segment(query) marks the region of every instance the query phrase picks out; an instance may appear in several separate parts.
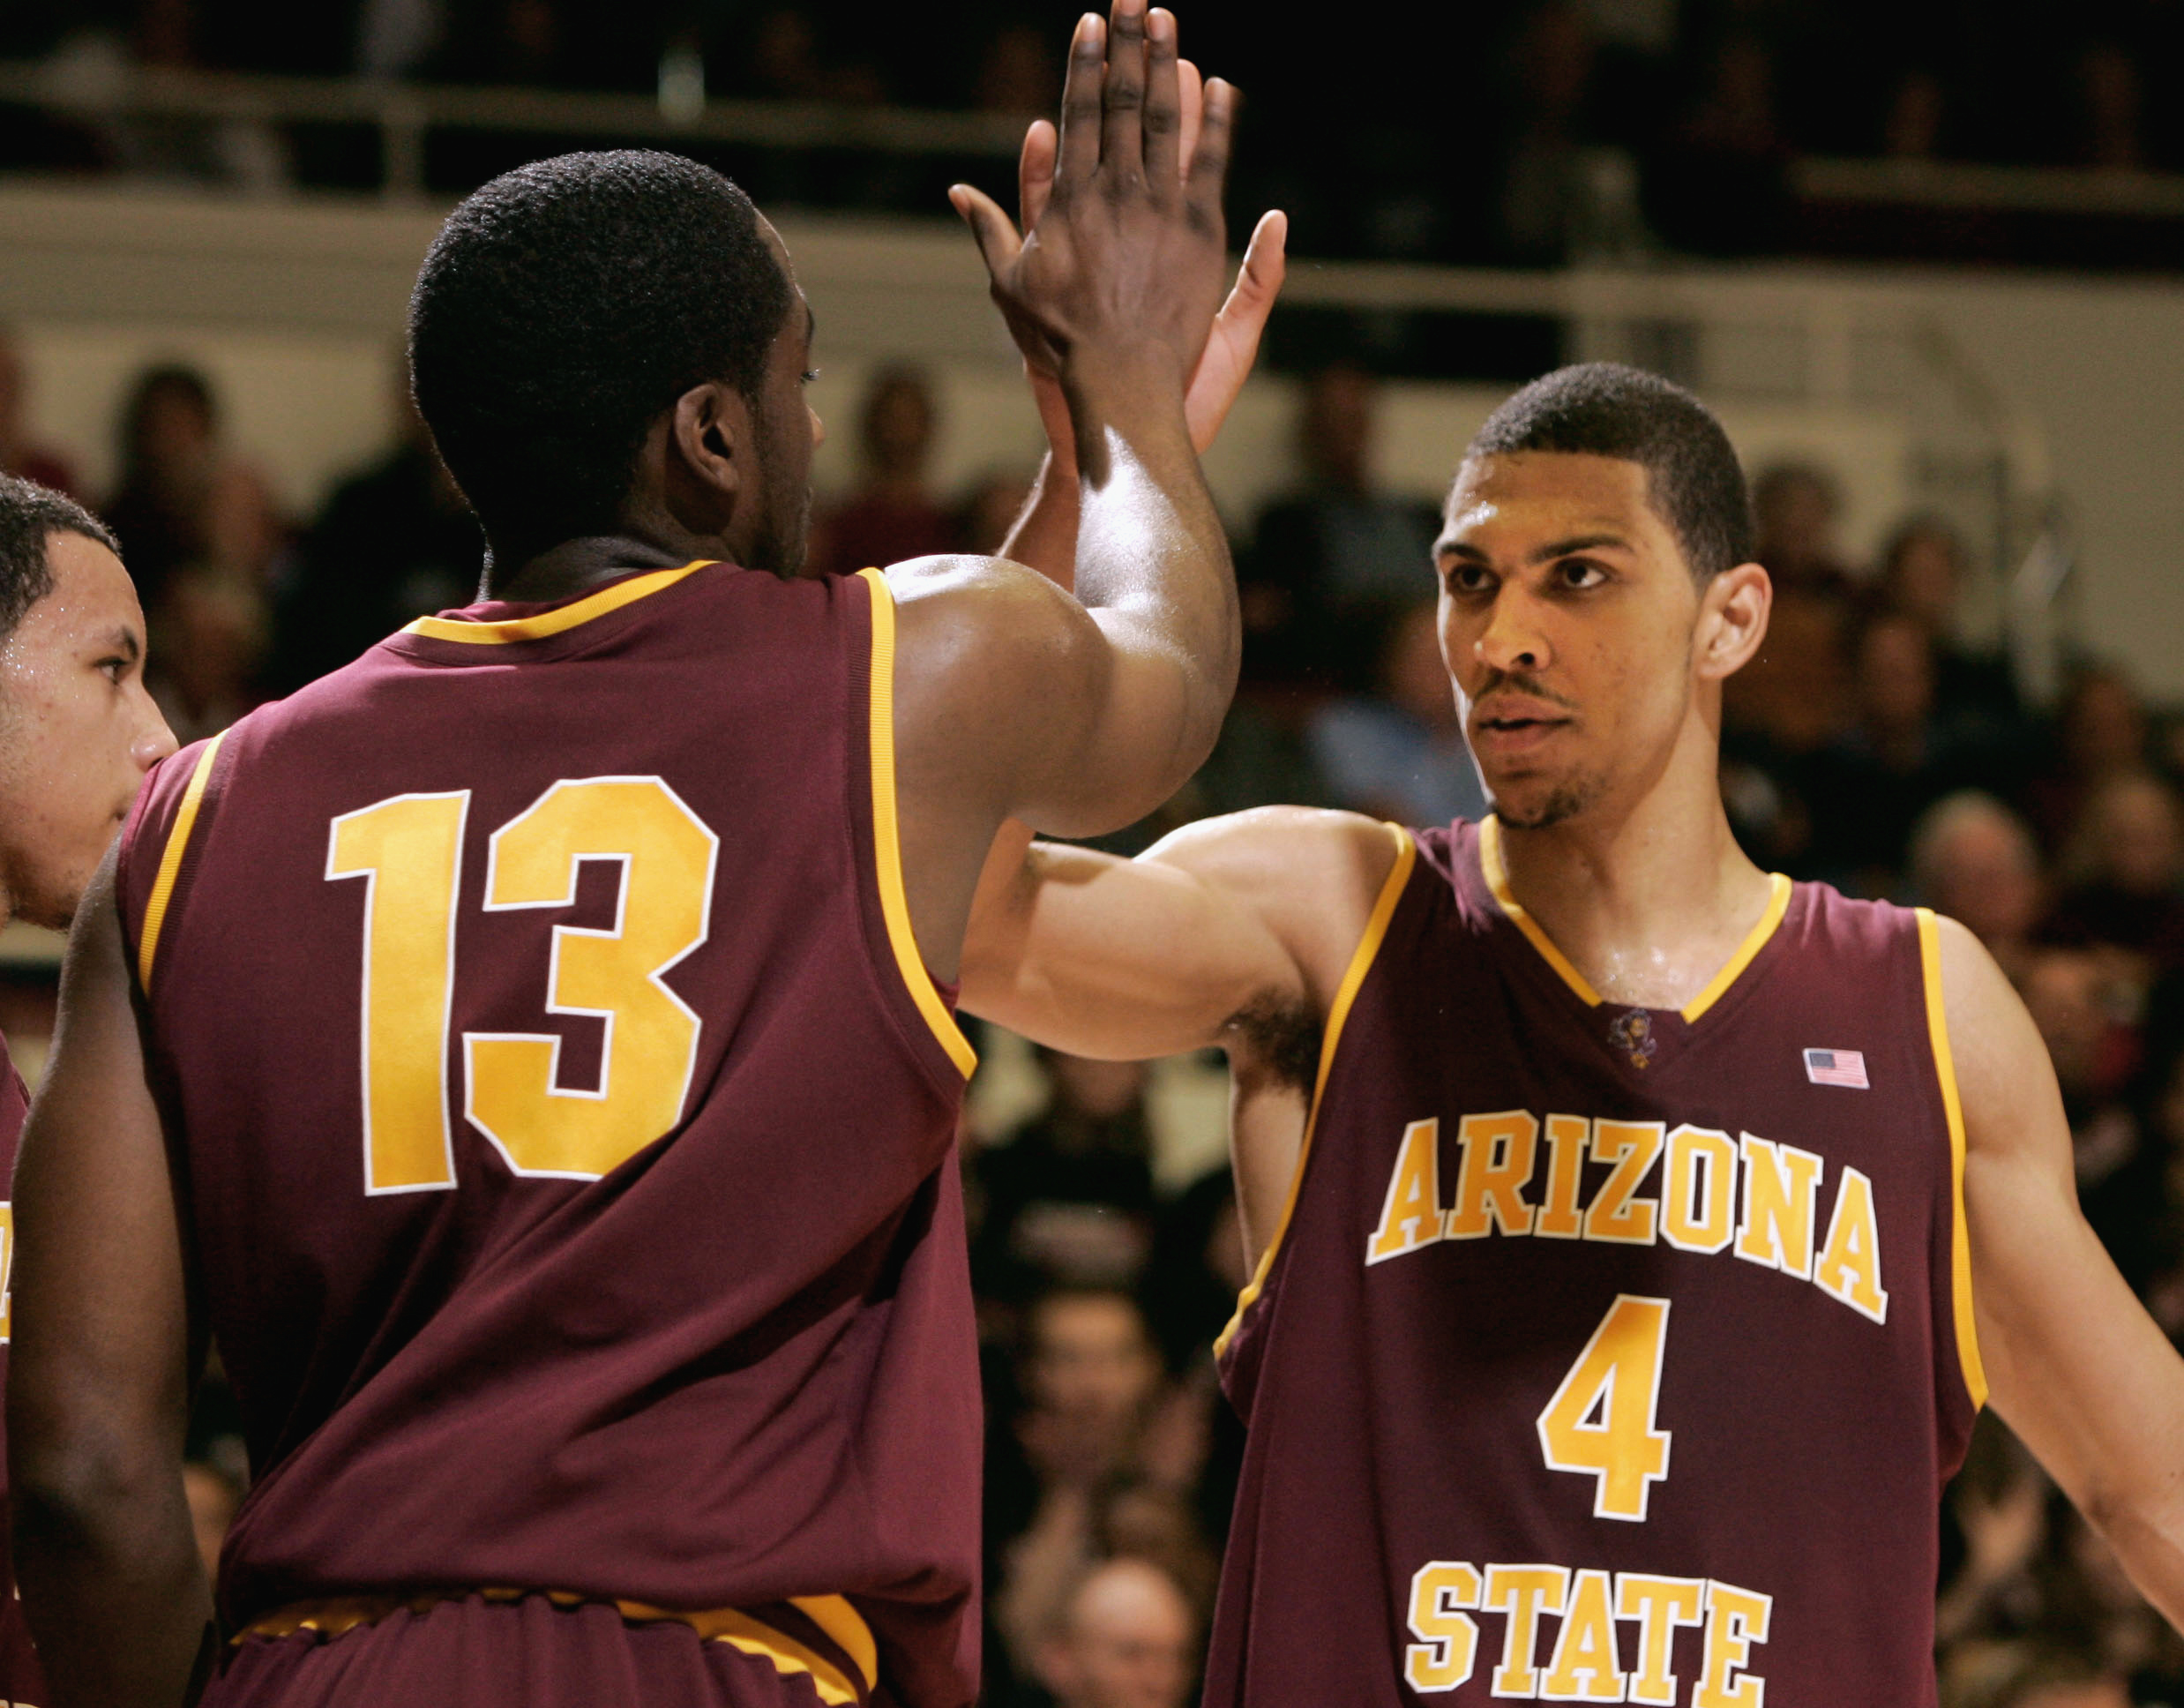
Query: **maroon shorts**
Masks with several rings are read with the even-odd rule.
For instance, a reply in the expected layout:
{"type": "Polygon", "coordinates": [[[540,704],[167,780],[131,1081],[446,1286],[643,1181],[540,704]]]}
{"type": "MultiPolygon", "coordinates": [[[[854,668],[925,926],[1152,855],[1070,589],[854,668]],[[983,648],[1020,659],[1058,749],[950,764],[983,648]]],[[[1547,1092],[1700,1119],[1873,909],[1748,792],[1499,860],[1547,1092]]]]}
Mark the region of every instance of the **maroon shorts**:
{"type": "Polygon", "coordinates": [[[792,1660],[753,1654],[672,1620],[633,1622],[602,1602],[560,1606],[540,1595],[498,1602],[475,1596],[435,1602],[418,1612],[402,1609],[333,1637],[305,1629],[278,1637],[247,1636],[228,1649],[219,1674],[201,1699],[205,1708],[819,1708],[842,1697],[792,1660]]]}

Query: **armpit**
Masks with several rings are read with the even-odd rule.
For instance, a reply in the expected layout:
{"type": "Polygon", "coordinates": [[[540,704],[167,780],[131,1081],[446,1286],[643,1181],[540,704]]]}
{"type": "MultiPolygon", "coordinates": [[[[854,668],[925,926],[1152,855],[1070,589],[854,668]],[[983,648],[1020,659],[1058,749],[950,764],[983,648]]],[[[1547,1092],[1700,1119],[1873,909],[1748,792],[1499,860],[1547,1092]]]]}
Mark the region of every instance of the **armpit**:
{"type": "Polygon", "coordinates": [[[1253,997],[1224,1023],[1223,1032],[1234,1072],[1260,1076],[1310,1097],[1316,1076],[1322,1035],[1321,1017],[1309,1002],[1298,994],[1268,991],[1253,997]]]}

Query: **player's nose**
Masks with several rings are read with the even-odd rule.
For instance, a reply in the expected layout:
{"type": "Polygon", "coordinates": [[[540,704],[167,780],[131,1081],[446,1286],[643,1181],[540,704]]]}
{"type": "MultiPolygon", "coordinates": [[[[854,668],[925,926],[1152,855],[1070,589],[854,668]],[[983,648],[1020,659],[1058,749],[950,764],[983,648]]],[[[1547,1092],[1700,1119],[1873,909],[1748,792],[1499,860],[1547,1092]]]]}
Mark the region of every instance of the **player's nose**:
{"type": "Polygon", "coordinates": [[[140,771],[145,771],[177,750],[178,743],[156,703],[139,684],[136,690],[136,697],[139,701],[137,731],[131,744],[131,757],[140,771]]]}
{"type": "Polygon", "coordinates": [[[1552,649],[1530,603],[1515,590],[1506,588],[1493,602],[1487,625],[1474,642],[1473,652],[1479,662],[1499,671],[1538,671],[1552,663],[1552,649]]]}

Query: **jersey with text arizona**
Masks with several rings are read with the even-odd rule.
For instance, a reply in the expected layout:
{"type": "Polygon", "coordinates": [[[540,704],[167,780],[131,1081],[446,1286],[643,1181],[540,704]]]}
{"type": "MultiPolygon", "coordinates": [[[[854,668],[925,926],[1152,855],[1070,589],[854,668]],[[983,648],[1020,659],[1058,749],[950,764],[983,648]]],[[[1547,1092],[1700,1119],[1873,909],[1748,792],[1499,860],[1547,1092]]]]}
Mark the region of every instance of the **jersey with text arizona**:
{"type": "Polygon", "coordinates": [[[123,916],[148,1002],[152,1069],[175,1126],[206,1312],[242,1410],[256,1479],[222,1559],[220,1607],[231,1630],[325,1599],[530,1591],[695,1614],[703,1630],[811,1677],[820,1699],[954,1707],[975,1696],[981,1412],[953,1135],[970,1053],[910,936],[898,859],[893,768],[893,603],[881,576],[797,581],[707,564],[632,576],[554,606],[489,604],[414,624],[351,665],[164,764],[146,790],[122,849],[123,916]]]}
{"type": "Polygon", "coordinates": [[[1693,1708],[1910,1708],[1935,1700],[1931,1657],[1939,1487],[1959,1462],[1982,1394],[1961,1216],[1962,1130],[1941,1009],[1934,921],[1777,877],[1768,913],[1713,985],[1679,1013],[1603,1002],[1507,893],[1493,820],[1402,838],[1396,864],[1329,1017],[1312,1124],[1288,1217],[1223,1346],[1224,1379],[1250,1429],[1208,1668],[1209,1705],[1615,1701],[1693,1708]]]}

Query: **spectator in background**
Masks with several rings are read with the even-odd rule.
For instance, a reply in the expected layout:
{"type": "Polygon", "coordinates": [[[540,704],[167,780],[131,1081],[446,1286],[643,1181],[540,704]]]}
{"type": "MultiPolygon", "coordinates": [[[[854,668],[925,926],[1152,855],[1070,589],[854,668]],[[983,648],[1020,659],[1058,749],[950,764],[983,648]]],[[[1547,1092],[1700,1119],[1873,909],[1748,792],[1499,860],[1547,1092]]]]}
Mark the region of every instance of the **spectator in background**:
{"type": "Polygon", "coordinates": [[[1761,652],[1725,685],[1722,776],[1725,805],[1739,840],[1761,865],[1810,877],[1819,821],[1810,796],[1826,750],[1853,726],[1855,715],[1844,638],[1850,619],[1848,601],[1830,587],[1791,583],[1778,589],[1761,652]]]}
{"type": "Polygon", "coordinates": [[[1962,779],[1935,715],[1933,644],[1922,624],[1885,607],[1868,615],[1854,632],[1851,647],[1856,723],[1832,747],[1814,758],[1807,771],[1807,798],[1814,818],[1808,865],[1852,895],[1888,895],[1900,888],[1904,857],[1917,818],[1962,779]]]}
{"type": "Polygon", "coordinates": [[[1515,98],[1505,124],[1507,138],[1499,202],[1503,256],[1515,265],[1553,266],[1567,262],[1582,221],[1586,202],[1584,109],[1595,64],[1592,27],[1583,8],[1567,0],[1543,0],[1522,15],[1511,55],[1515,98]]]}
{"type": "Polygon", "coordinates": [[[1432,549],[1440,521],[1435,506],[1378,491],[1372,472],[1379,400],[1378,381],[1357,366],[1337,363],[1318,371],[1308,383],[1299,418],[1299,446],[1305,474],[1303,488],[1262,510],[1238,576],[1246,637],[1245,670],[1257,679],[1362,689],[1369,677],[1372,637],[1388,610],[1410,604],[1431,584],[1432,549]]]}
{"type": "Polygon", "coordinates": [[[873,375],[860,412],[859,443],[864,466],[862,483],[850,498],[822,518],[816,528],[810,559],[819,573],[852,574],[862,568],[957,549],[960,537],[955,520],[931,497],[925,482],[936,430],[936,410],[930,381],[919,368],[892,365],[873,375]]]}
{"type": "Polygon", "coordinates": [[[1184,1708],[1194,1684],[1197,1622],[1183,1590],[1165,1571],[1141,1559],[1120,1558],[1105,1562],[1086,1571],[1067,1595],[1051,1633],[1039,1647],[1037,1670],[1057,1708],[1184,1708]]]}
{"type": "Polygon", "coordinates": [[[341,666],[417,616],[467,604],[477,596],[483,553],[482,536],[467,504],[442,465],[410,395],[405,362],[395,384],[396,446],[383,459],[341,482],[328,499],[304,540],[278,604],[273,691],[284,693],[341,666]]]}
{"type": "Polygon", "coordinates": [[[76,491],[74,472],[58,454],[38,444],[32,437],[26,421],[28,384],[18,340],[11,329],[0,326],[0,473],[11,474],[72,497],[76,491]]]}
{"type": "Polygon", "coordinates": [[[2068,678],[2056,714],[2054,750],[2045,771],[2029,781],[2023,792],[2034,828],[2051,854],[2068,845],[2085,802],[2112,777],[2144,768],[2149,750],[2148,718],[2135,685],[2119,668],[2098,663],[2081,664],[2068,678]]]}
{"type": "Polygon", "coordinates": [[[2082,1208],[2120,1270],[2136,1290],[2143,1290],[2165,1255],[2159,1228],[2163,1205],[2163,1159],[2141,1141],[2141,1126],[2124,1094],[2136,1064],[2136,1038],[2117,1015],[2111,971],[2100,956],[2078,948],[2044,948],[2032,955],[2018,990],[2052,1059],[2072,1135],[2076,1175],[2082,1208]]]}
{"type": "Polygon", "coordinates": [[[1911,885],[1919,899],[1971,930],[2013,982],[2025,974],[2033,951],[2032,937],[2045,910],[2044,883],[2038,848],[2027,825],[2001,801],[1983,792],[1967,790],[1953,793],[1926,810],[1913,828],[1909,850],[1911,885]]]}
{"type": "Polygon", "coordinates": [[[2098,947],[2125,960],[2123,973],[2142,997],[2158,976],[2184,969],[2184,807],[2167,782],[2147,771],[2113,774],[2089,796],[2063,860],[2064,889],[2047,933],[2058,941],[2098,947]]]}
{"type": "Polygon", "coordinates": [[[1413,826],[1445,825],[1456,817],[1480,819],[1488,806],[1486,795],[1466,741],[1440,643],[1437,604],[1429,600],[1409,607],[1390,622],[1380,653],[1376,695],[1347,697],[1324,706],[1313,715],[1310,738],[1312,755],[1342,806],[1413,826]]]}
{"type": "Polygon", "coordinates": [[[1941,156],[1949,109],[1945,85],[1933,71],[1915,66],[1901,72],[1886,100],[1881,127],[1881,152],[1887,158],[1906,161],[1928,161],[1941,156]]]}
{"type": "Polygon", "coordinates": [[[1149,1128],[1144,1103],[1148,1075],[1144,1063],[1096,1061],[1043,1049],[1038,1053],[1052,1090],[1049,1107],[1006,1142],[982,1151],[976,1165],[985,1215],[971,1257],[981,1296],[1001,1302],[1018,1302],[1052,1285],[1126,1289],[1137,1285],[1151,1249],[1154,1201],[1149,1128]]]}
{"type": "Polygon", "coordinates": [[[1918,516],[1900,526],[1884,548],[1878,571],[1878,593],[1890,607],[1924,626],[1933,644],[1937,706],[1941,718],[1956,739],[1993,745],[2012,740],[2020,733],[2023,713],[2008,662],[1998,653],[1973,651],[1958,634],[1959,611],[1967,568],[1962,537],[1938,516],[1918,516]]]}
{"type": "Polygon", "coordinates": [[[1793,146],[1778,117],[1776,64],[1768,44],[1756,34],[1739,29],[1718,41],[1702,66],[1699,96],[1687,118],[1676,131],[1650,185],[1650,210],[1656,225],[1671,242],[1702,255],[1761,254],[1781,245],[1789,203],[1787,170],[1793,146]]]}
{"type": "Polygon", "coordinates": [[[169,577],[185,566],[206,569],[262,594],[283,541],[283,528],[268,489],[255,471],[227,453],[221,442],[219,412],[210,382],[196,368],[168,363],[146,369],[132,386],[119,423],[119,485],[102,508],[105,517],[123,541],[129,568],[149,614],[158,603],[169,577]]]}
{"type": "Polygon", "coordinates": [[[2113,171],[2140,171],[2147,165],[2143,129],[2144,91],[2137,60],[2124,47],[2112,41],[2090,44],[2077,58],[2075,83],[2083,120],[2078,151],[2080,163],[2097,169],[2113,171]]]}
{"type": "Polygon", "coordinates": [[[1147,1479],[1147,1439],[1164,1389],[1161,1363],[1139,1306],[1125,1291],[1075,1288],[1051,1292],[1036,1301],[1024,1320],[1021,1411],[990,1441],[986,1518],[998,1568],[990,1610],[1019,1674],[1029,1673],[1069,1587],[1099,1552],[1106,1508],[1117,1494],[1147,1479]]]}
{"type": "Polygon", "coordinates": [[[1052,112],[1058,105],[1061,85],[1058,59],[1047,33],[1028,23],[1002,24],[986,36],[976,78],[974,97],[976,108],[986,112],[1036,116],[1052,112]]]}
{"type": "Polygon", "coordinates": [[[1768,568],[1778,596],[1787,591],[1814,588],[1831,593],[1846,591],[1850,582],[1838,536],[1842,504],[1840,489],[1833,476],[1817,464],[1791,461],[1771,464],[1754,477],[1752,491],[1758,559],[1768,568]]]}

